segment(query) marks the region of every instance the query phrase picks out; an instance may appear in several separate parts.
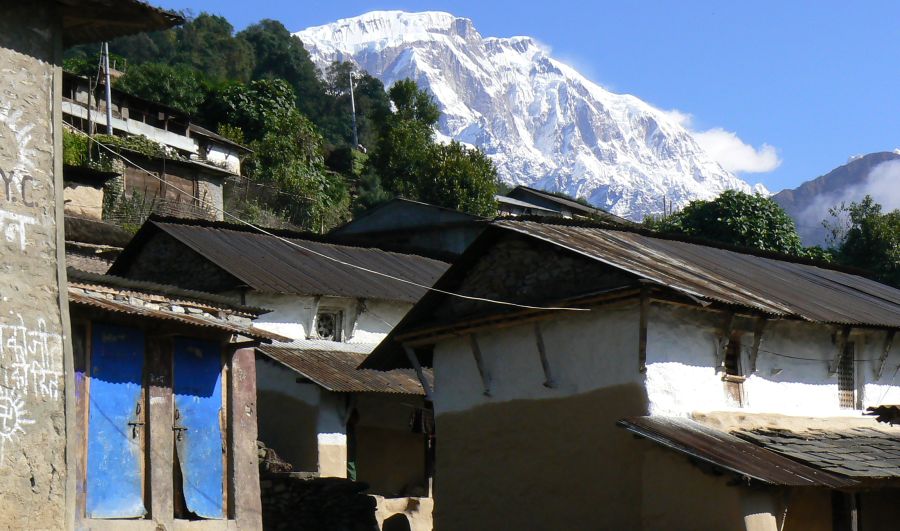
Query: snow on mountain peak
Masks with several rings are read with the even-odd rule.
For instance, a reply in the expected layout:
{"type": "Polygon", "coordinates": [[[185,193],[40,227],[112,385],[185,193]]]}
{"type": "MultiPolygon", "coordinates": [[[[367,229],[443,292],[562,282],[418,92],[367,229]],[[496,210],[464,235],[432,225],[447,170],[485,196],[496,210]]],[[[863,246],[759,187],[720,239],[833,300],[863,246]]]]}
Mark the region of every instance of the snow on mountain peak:
{"type": "Polygon", "coordinates": [[[585,198],[601,208],[638,221],[646,215],[662,212],[664,203],[679,207],[694,199],[714,197],[726,189],[760,192],[724,169],[701,148],[687,130],[671,114],[655,108],[636,97],[611,93],[551,56],[549,48],[528,36],[482,38],[470,20],[442,12],[377,11],[296,32],[317,65],[322,68],[334,61],[351,61],[388,85],[408,77],[433,94],[442,111],[438,135],[477,146],[494,160],[501,179],[510,184],[523,184],[585,198]]]}

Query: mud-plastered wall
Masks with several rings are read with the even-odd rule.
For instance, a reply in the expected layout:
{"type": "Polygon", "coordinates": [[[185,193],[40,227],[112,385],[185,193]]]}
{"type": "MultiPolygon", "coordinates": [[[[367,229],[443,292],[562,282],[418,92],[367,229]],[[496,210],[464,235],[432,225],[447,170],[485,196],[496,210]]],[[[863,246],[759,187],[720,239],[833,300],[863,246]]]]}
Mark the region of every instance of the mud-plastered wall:
{"type": "Polygon", "coordinates": [[[63,379],[63,329],[60,312],[57,261],[56,192],[54,186],[54,139],[53,100],[55,43],[59,36],[49,2],[2,2],[0,21],[0,516],[0,527],[16,529],[59,529],[65,526],[65,419],[63,379]]]}

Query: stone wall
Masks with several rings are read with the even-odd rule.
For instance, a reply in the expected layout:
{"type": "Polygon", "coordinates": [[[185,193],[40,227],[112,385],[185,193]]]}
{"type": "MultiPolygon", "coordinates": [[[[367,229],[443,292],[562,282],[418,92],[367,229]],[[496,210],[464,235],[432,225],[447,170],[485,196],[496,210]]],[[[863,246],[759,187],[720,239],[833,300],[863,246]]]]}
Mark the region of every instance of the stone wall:
{"type": "MultiPolygon", "coordinates": [[[[521,236],[509,235],[489,249],[467,274],[459,290],[463,294],[522,303],[538,304],[634,283],[633,277],[576,254],[548,244],[538,244],[521,236]]],[[[452,298],[436,312],[437,317],[450,317],[498,310],[496,305],[457,298],[452,298]]]]}
{"type": "Polygon", "coordinates": [[[59,46],[54,37],[59,35],[49,2],[3,3],[0,19],[0,257],[0,442],[0,513],[4,528],[57,529],[66,527],[66,483],[63,339],[63,320],[60,311],[57,246],[57,187],[62,180],[54,161],[55,148],[53,104],[58,96],[53,90],[59,46]]]}
{"type": "Polygon", "coordinates": [[[318,531],[322,530],[337,531],[375,531],[379,529],[375,514],[376,503],[375,499],[362,493],[369,487],[365,484],[341,478],[315,478],[303,473],[267,474],[260,480],[262,502],[263,528],[267,530],[318,531]]]}

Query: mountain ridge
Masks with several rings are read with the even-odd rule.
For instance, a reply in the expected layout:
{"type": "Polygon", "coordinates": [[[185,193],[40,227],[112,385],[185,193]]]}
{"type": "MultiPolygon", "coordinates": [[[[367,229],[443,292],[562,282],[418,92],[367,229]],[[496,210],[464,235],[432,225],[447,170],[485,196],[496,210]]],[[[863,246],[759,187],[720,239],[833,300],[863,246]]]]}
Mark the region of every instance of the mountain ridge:
{"type": "Polygon", "coordinates": [[[377,11],[296,32],[316,64],[322,69],[333,61],[351,61],[388,85],[407,76],[433,94],[443,114],[438,126],[439,138],[477,146],[493,160],[504,183],[526,185],[588,199],[592,204],[633,220],[662,212],[664,202],[679,208],[694,199],[709,199],[730,188],[749,192],[755,189],[713,160],[675,118],[632,95],[611,93],[551,56],[547,48],[529,36],[482,37],[471,20],[444,12],[407,13],[400,11],[377,11]]]}

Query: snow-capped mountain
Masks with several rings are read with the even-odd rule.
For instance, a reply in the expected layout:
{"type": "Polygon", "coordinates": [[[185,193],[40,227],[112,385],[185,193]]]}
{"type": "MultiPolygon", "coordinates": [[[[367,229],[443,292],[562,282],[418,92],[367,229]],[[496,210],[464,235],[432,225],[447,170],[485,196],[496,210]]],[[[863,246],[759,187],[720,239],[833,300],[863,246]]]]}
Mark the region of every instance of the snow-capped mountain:
{"type": "Polygon", "coordinates": [[[525,185],[587,198],[591,203],[632,220],[663,211],[664,198],[677,208],[693,199],[714,197],[726,189],[752,190],[748,184],[727,171],[703,151],[688,131],[673,117],[635,97],[611,93],[550,56],[547,49],[530,37],[482,38],[470,20],[439,12],[408,13],[396,11],[379,11],[296,32],[317,65],[323,68],[333,61],[351,61],[388,85],[408,77],[433,94],[443,113],[438,134],[478,147],[493,159],[504,182],[525,185]]]}

